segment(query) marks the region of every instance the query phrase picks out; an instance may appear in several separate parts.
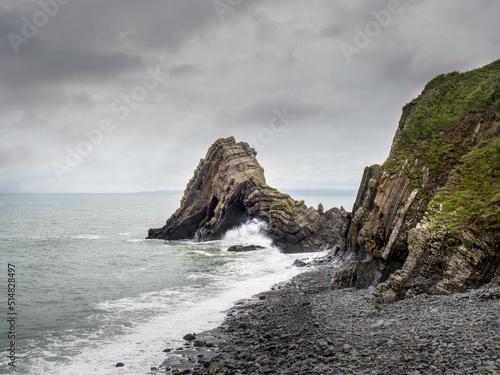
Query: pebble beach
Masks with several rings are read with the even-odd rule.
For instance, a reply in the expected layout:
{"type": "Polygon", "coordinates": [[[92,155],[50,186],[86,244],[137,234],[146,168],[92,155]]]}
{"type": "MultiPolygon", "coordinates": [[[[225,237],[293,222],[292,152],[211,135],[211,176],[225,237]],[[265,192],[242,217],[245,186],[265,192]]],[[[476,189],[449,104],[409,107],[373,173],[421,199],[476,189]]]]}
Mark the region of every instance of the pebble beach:
{"type": "Polygon", "coordinates": [[[239,303],[227,313],[227,317],[221,326],[209,332],[188,334],[183,348],[166,348],[166,360],[157,368],[152,368],[151,374],[287,374],[406,374],[410,375],[429,374],[500,374],[500,288],[487,287],[447,296],[420,295],[414,298],[390,304],[378,305],[373,302],[370,289],[362,290],[350,289],[332,290],[328,284],[334,270],[330,266],[323,264],[301,274],[285,284],[276,286],[271,290],[239,303]]]}

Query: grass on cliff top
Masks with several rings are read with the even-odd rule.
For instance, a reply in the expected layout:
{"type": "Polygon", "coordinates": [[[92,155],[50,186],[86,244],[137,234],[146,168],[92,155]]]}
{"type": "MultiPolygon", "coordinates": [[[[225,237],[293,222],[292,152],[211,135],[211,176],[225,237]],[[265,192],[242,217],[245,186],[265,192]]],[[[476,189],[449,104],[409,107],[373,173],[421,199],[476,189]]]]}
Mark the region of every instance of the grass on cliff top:
{"type": "MultiPolygon", "coordinates": [[[[438,76],[428,83],[422,93],[415,101],[416,105],[414,113],[396,141],[390,157],[383,166],[389,174],[401,171],[411,179],[415,187],[422,188],[422,166],[428,167],[430,178],[434,177],[445,185],[431,201],[428,206],[430,216],[435,219],[434,226],[443,225],[460,230],[477,214],[487,218],[491,229],[500,231],[500,123],[481,144],[472,149],[460,149],[445,135],[453,134],[453,129],[467,113],[478,110],[489,110],[500,111],[500,59],[484,67],[464,73],[455,72],[438,76]]],[[[421,189],[422,197],[432,194],[421,189]]]]}
{"type": "MultiPolygon", "coordinates": [[[[440,130],[453,128],[466,113],[476,110],[486,109],[500,111],[500,59],[484,67],[464,73],[455,72],[439,75],[428,83],[422,93],[416,100],[418,104],[408,124],[403,130],[394,147],[392,157],[383,164],[388,173],[397,173],[401,168],[405,159],[409,160],[407,173],[413,179],[420,179],[421,175],[418,171],[412,176],[410,170],[413,165],[414,160],[418,159],[428,166],[431,176],[438,174],[443,160],[447,157],[453,156],[453,147],[449,140],[439,134],[440,130]]],[[[414,167],[413,171],[419,169],[414,167]]]]}
{"type": "Polygon", "coordinates": [[[304,206],[307,208],[305,205],[305,201],[304,200],[298,201],[292,198],[287,194],[284,195],[288,198],[279,201],[271,205],[270,209],[273,210],[282,210],[287,209],[292,212],[295,213],[297,208],[304,206]]]}
{"type": "Polygon", "coordinates": [[[442,210],[435,214],[435,223],[448,223],[451,228],[466,224],[468,217],[477,212],[488,219],[491,229],[500,230],[500,128],[498,124],[493,135],[476,147],[468,154],[462,157],[462,164],[452,172],[446,184],[430,203],[429,207],[437,208],[442,203],[442,210]]]}

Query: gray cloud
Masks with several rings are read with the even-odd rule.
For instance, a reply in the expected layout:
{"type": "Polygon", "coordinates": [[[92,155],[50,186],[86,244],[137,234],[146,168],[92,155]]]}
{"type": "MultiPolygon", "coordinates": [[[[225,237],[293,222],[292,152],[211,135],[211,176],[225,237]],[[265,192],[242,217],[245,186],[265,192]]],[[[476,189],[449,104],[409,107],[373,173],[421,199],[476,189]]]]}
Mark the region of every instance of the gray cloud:
{"type": "Polygon", "coordinates": [[[356,28],[365,29],[377,14],[388,9],[389,0],[353,1],[247,0],[236,6],[229,5],[220,17],[211,0],[175,0],[142,2],[137,0],[83,1],[74,0],[63,6],[16,54],[7,36],[11,32],[21,34],[24,16],[30,20],[41,8],[37,1],[6,1],[0,8],[0,191],[102,192],[171,189],[183,189],[200,159],[215,138],[231,136],[253,143],[269,183],[279,188],[357,188],[364,165],[382,162],[388,153],[402,106],[418,94],[429,79],[442,72],[471,69],[500,57],[500,26],[495,18],[500,12],[500,3],[486,0],[472,2],[464,0],[401,0],[401,10],[362,48],[347,61],[339,44],[355,45],[356,28]],[[54,162],[65,163],[70,152],[84,151],[89,132],[95,132],[106,118],[113,123],[113,130],[103,135],[77,165],[58,179],[54,170],[54,162]],[[277,111],[285,109],[293,118],[276,131],[271,129],[277,111]],[[161,69],[165,74],[159,83],[147,77],[151,69],[161,69]],[[115,111],[117,103],[128,111],[115,111]]]}

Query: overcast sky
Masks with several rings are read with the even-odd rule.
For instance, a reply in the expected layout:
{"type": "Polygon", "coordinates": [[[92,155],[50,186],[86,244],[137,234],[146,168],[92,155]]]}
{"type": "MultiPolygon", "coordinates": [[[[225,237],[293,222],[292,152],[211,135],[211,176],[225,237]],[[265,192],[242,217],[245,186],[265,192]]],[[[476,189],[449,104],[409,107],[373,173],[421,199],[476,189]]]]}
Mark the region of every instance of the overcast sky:
{"type": "Polygon", "coordinates": [[[357,188],[365,166],[385,161],[403,105],[418,95],[426,83],[437,74],[457,70],[462,71],[482,66],[500,57],[500,0],[403,0],[398,4],[392,1],[328,0],[146,0],[46,0],[38,1],[0,0],[0,192],[127,192],[167,189],[183,189],[201,158],[216,138],[234,136],[236,140],[249,142],[258,152],[257,158],[265,170],[268,184],[278,188],[357,188]]]}

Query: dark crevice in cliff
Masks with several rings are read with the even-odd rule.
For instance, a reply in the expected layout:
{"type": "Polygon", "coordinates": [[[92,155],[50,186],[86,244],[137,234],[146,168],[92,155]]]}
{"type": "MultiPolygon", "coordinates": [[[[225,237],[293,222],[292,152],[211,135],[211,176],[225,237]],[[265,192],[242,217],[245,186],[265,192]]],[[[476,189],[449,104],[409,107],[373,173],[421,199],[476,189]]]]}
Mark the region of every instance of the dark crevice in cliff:
{"type": "Polygon", "coordinates": [[[214,215],[215,209],[219,202],[219,200],[214,196],[209,204],[208,209],[207,215],[204,221],[202,221],[201,225],[202,225],[206,222],[210,221],[215,215],[215,213],[214,215]]]}

